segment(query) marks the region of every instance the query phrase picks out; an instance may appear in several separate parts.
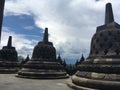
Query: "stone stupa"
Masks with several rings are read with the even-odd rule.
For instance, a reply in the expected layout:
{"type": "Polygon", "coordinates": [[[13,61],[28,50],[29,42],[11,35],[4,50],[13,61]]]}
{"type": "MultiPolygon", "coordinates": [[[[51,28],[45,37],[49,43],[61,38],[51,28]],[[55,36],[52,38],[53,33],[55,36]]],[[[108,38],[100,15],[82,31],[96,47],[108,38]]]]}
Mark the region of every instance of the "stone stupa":
{"type": "Polygon", "coordinates": [[[75,89],[80,90],[89,90],[93,89],[106,90],[120,90],[120,25],[114,21],[113,13],[111,3],[107,3],[106,5],[105,20],[105,24],[101,26],[98,26],[96,32],[93,36],[91,43],[91,48],[90,53],[87,59],[82,63],[78,65],[78,70],[75,75],[73,75],[71,79],[72,79],[72,83],[68,83],[69,86],[75,89]]]}
{"type": "Polygon", "coordinates": [[[19,65],[17,52],[15,48],[16,47],[12,47],[12,36],[9,36],[8,42],[7,46],[3,46],[3,47],[0,51],[0,73],[16,73],[19,69],[19,65]]]}
{"type": "Polygon", "coordinates": [[[54,47],[52,42],[49,42],[48,37],[48,28],[45,28],[45,31],[43,41],[38,42],[38,43],[34,48],[33,52],[32,57],[27,63],[23,65],[23,67],[18,73],[18,77],[30,78],[39,79],[52,79],[67,78],[68,76],[64,69],[63,65],[61,65],[59,61],[56,60],[56,51],[54,47]]]}

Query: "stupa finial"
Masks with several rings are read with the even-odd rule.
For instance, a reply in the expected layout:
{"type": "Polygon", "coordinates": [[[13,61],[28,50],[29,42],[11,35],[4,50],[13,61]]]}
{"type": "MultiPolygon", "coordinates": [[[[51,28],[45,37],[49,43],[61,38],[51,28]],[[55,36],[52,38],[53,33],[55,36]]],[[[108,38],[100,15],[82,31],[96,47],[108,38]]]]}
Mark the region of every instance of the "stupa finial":
{"type": "Polygon", "coordinates": [[[83,55],[83,53],[80,60],[80,62],[83,62],[85,59],[83,55]]]}
{"type": "Polygon", "coordinates": [[[115,21],[114,20],[114,19],[112,7],[111,3],[107,3],[106,5],[105,18],[105,24],[107,24],[115,21]]]}
{"type": "Polygon", "coordinates": [[[45,28],[44,36],[43,41],[44,42],[48,42],[48,28],[45,28]]]}
{"type": "Polygon", "coordinates": [[[12,47],[12,36],[9,36],[8,43],[7,42],[7,47],[12,47]]]}

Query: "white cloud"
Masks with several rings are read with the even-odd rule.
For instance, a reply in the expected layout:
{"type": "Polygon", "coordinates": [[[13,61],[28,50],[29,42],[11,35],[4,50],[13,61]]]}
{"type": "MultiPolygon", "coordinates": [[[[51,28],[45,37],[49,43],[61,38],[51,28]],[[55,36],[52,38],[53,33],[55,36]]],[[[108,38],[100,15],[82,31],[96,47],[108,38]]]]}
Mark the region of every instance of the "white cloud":
{"type": "Polygon", "coordinates": [[[34,28],[34,26],[26,26],[22,28],[25,28],[23,29],[29,30],[33,30],[34,28]]]}
{"type": "Polygon", "coordinates": [[[112,2],[116,21],[119,22],[120,20],[119,15],[120,17],[120,12],[117,11],[120,9],[119,4],[120,6],[120,0],[99,0],[99,2],[97,2],[94,0],[6,0],[5,13],[5,15],[22,15],[20,14],[32,15],[34,19],[36,25],[43,28],[48,27],[49,29],[50,36],[50,40],[54,43],[55,46],[58,51],[62,48],[64,52],[62,52],[62,54],[65,58],[69,58],[74,57],[71,59],[81,58],[79,57],[81,53],[85,53],[87,56],[89,52],[89,50],[91,38],[95,32],[97,26],[104,24],[104,16],[105,4],[108,2],[112,2]],[[72,52],[75,51],[77,51],[76,52],[72,52]]]}

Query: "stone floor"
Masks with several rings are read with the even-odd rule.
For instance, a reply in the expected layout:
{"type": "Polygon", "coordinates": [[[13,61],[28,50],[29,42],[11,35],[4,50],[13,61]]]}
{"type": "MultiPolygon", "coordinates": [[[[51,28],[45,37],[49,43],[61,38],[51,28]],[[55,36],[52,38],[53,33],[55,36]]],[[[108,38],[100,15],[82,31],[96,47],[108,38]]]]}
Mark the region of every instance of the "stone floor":
{"type": "Polygon", "coordinates": [[[66,79],[62,79],[48,80],[43,80],[33,79],[29,79],[19,78],[15,77],[15,74],[0,74],[0,90],[73,90],[66,85],[66,83],[70,80],[66,79]]]}

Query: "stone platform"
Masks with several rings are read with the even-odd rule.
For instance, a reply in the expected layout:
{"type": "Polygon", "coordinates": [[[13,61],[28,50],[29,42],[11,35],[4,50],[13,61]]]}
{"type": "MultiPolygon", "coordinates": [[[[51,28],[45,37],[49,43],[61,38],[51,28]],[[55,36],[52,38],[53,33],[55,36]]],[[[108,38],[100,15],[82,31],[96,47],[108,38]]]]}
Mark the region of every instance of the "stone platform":
{"type": "Polygon", "coordinates": [[[55,80],[49,79],[44,79],[46,80],[42,79],[43,80],[37,79],[30,79],[18,78],[14,77],[17,75],[13,74],[0,74],[0,90],[74,90],[70,88],[65,84],[68,82],[68,79],[53,79],[55,80]]]}

